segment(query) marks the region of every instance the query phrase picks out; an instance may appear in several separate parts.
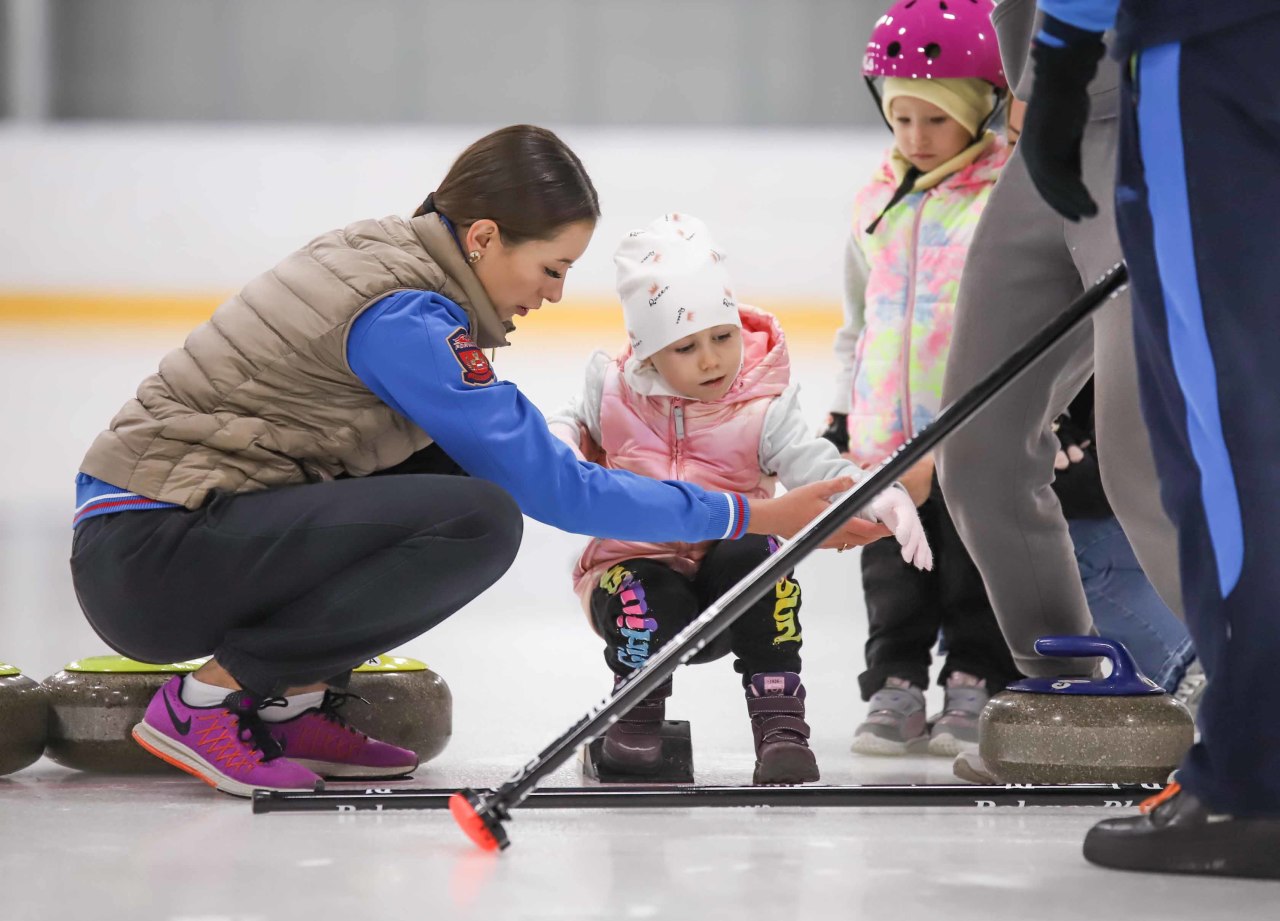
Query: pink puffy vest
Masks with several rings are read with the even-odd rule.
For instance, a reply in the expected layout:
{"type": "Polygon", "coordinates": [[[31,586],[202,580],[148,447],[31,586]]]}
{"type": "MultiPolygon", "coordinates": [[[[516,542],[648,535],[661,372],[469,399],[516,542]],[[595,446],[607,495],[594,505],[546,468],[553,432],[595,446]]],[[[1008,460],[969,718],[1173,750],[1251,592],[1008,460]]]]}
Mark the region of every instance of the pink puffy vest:
{"type": "MultiPolygon", "coordinates": [[[[603,387],[600,422],[604,466],[654,478],[684,480],[714,491],[737,492],[756,498],[773,497],[777,479],[761,472],[759,458],[764,419],[769,404],[787,388],[790,378],[790,363],[783,331],[774,316],[747,305],[740,305],[744,349],[742,369],[729,391],[719,401],[709,402],[662,396],[640,396],[627,385],[622,370],[631,353],[625,350],[608,368],[603,387]]],[[[656,544],[594,538],[588,545],[574,569],[574,586],[586,606],[602,575],[617,562],[637,558],[654,559],[689,577],[695,573],[709,542],[656,544]]]]}

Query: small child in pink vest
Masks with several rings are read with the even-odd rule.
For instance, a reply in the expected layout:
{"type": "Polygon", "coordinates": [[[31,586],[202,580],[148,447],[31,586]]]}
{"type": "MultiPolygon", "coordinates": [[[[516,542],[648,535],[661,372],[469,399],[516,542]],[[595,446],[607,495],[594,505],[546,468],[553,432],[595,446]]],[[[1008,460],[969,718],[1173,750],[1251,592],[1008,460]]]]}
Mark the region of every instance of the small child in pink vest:
{"type": "MultiPolygon", "coordinates": [[[[615,255],[619,292],[631,346],[614,359],[599,351],[589,362],[583,396],[549,420],[553,431],[586,459],[653,478],[687,480],[703,487],[770,498],[778,481],[788,488],[841,476],[862,480],[866,475],[811,432],[800,412],[783,332],[773,316],[737,302],[732,292],[723,255],[700,220],[671,213],[624,238],[615,255]]],[[[606,645],[605,658],[617,684],[777,548],[772,538],[749,536],[700,544],[649,544],[597,539],[589,544],[575,568],[575,586],[606,645]]],[[[819,772],[811,749],[800,674],[800,586],[787,577],[692,661],[710,661],[732,651],[745,688],[756,748],[756,784],[800,783],[818,780],[819,772]]],[[[672,684],[667,682],[609,729],[602,742],[605,765],[623,774],[645,774],[658,769],[661,758],[660,730],[672,684]]],[[[896,486],[881,493],[864,509],[863,518],[885,524],[900,542],[902,559],[925,570],[933,563],[915,508],[905,490],[896,486]]]]}

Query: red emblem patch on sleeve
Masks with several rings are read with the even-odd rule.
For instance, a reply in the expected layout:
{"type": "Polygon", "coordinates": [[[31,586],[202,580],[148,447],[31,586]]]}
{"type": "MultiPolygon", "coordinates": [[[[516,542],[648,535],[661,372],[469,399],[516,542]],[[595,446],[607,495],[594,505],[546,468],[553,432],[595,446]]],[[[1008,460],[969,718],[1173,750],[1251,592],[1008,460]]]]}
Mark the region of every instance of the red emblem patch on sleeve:
{"type": "Polygon", "coordinates": [[[496,378],[494,371],[482,352],[464,328],[459,327],[446,339],[462,369],[462,379],[470,385],[481,386],[492,383],[496,378]]]}

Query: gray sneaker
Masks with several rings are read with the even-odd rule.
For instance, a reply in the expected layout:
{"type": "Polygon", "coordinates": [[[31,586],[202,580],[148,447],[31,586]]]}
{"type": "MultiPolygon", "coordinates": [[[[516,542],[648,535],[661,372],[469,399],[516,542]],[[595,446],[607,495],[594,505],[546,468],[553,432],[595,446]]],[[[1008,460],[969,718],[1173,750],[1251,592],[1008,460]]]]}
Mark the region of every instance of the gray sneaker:
{"type": "Polygon", "coordinates": [[[870,755],[893,756],[922,753],[927,750],[929,740],[923,690],[899,679],[889,678],[885,686],[870,698],[868,717],[857,727],[852,745],[853,752],[870,755]]]}
{"type": "Polygon", "coordinates": [[[1194,719],[1197,715],[1201,698],[1207,684],[1207,680],[1198,658],[1189,664],[1183,677],[1173,693],[1174,698],[1186,706],[1194,719]]]}
{"type": "Polygon", "coordinates": [[[979,742],[979,718],[990,697],[985,686],[985,681],[967,673],[956,671],[948,677],[945,692],[945,700],[942,714],[933,721],[928,744],[928,753],[940,756],[953,757],[963,751],[977,751],[979,742]]]}

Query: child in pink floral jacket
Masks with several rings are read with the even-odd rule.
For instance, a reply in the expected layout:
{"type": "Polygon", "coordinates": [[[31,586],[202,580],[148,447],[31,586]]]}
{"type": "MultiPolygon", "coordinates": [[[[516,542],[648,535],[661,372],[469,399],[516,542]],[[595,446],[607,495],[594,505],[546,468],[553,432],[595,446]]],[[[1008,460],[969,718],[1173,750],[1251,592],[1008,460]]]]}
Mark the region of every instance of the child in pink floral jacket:
{"type": "MultiPolygon", "coordinates": [[[[994,41],[984,41],[983,17],[948,18],[931,7],[898,4],[891,12],[894,27],[872,37],[863,74],[885,77],[880,94],[883,115],[893,132],[895,143],[869,183],[858,192],[846,257],[845,321],[834,342],[840,372],[826,436],[862,468],[874,468],[938,415],[952,328],[952,316],[966,254],[980,216],[1009,152],[1006,142],[984,127],[997,107],[1004,79],[994,41]],[[939,73],[943,61],[956,61],[957,76],[939,73]],[[928,79],[892,74],[931,73],[928,79]],[[911,33],[897,42],[899,27],[911,33]]],[[[997,623],[980,576],[951,523],[928,456],[902,478],[915,500],[938,563],[933,573],[917,573],[874,544],[866,547],[861,556],[869,625],[865,670],[858,680],[870,713],[855,731],[854,752],[893,756],[926,751],[945,756],[977,748],[979,715],[990,695],[1019,676],[997,623]],[[930,722],[924,708],[932,649],[941,632],[948,656],[938,679],[947,694],[943,713],[930,722]]]]}

